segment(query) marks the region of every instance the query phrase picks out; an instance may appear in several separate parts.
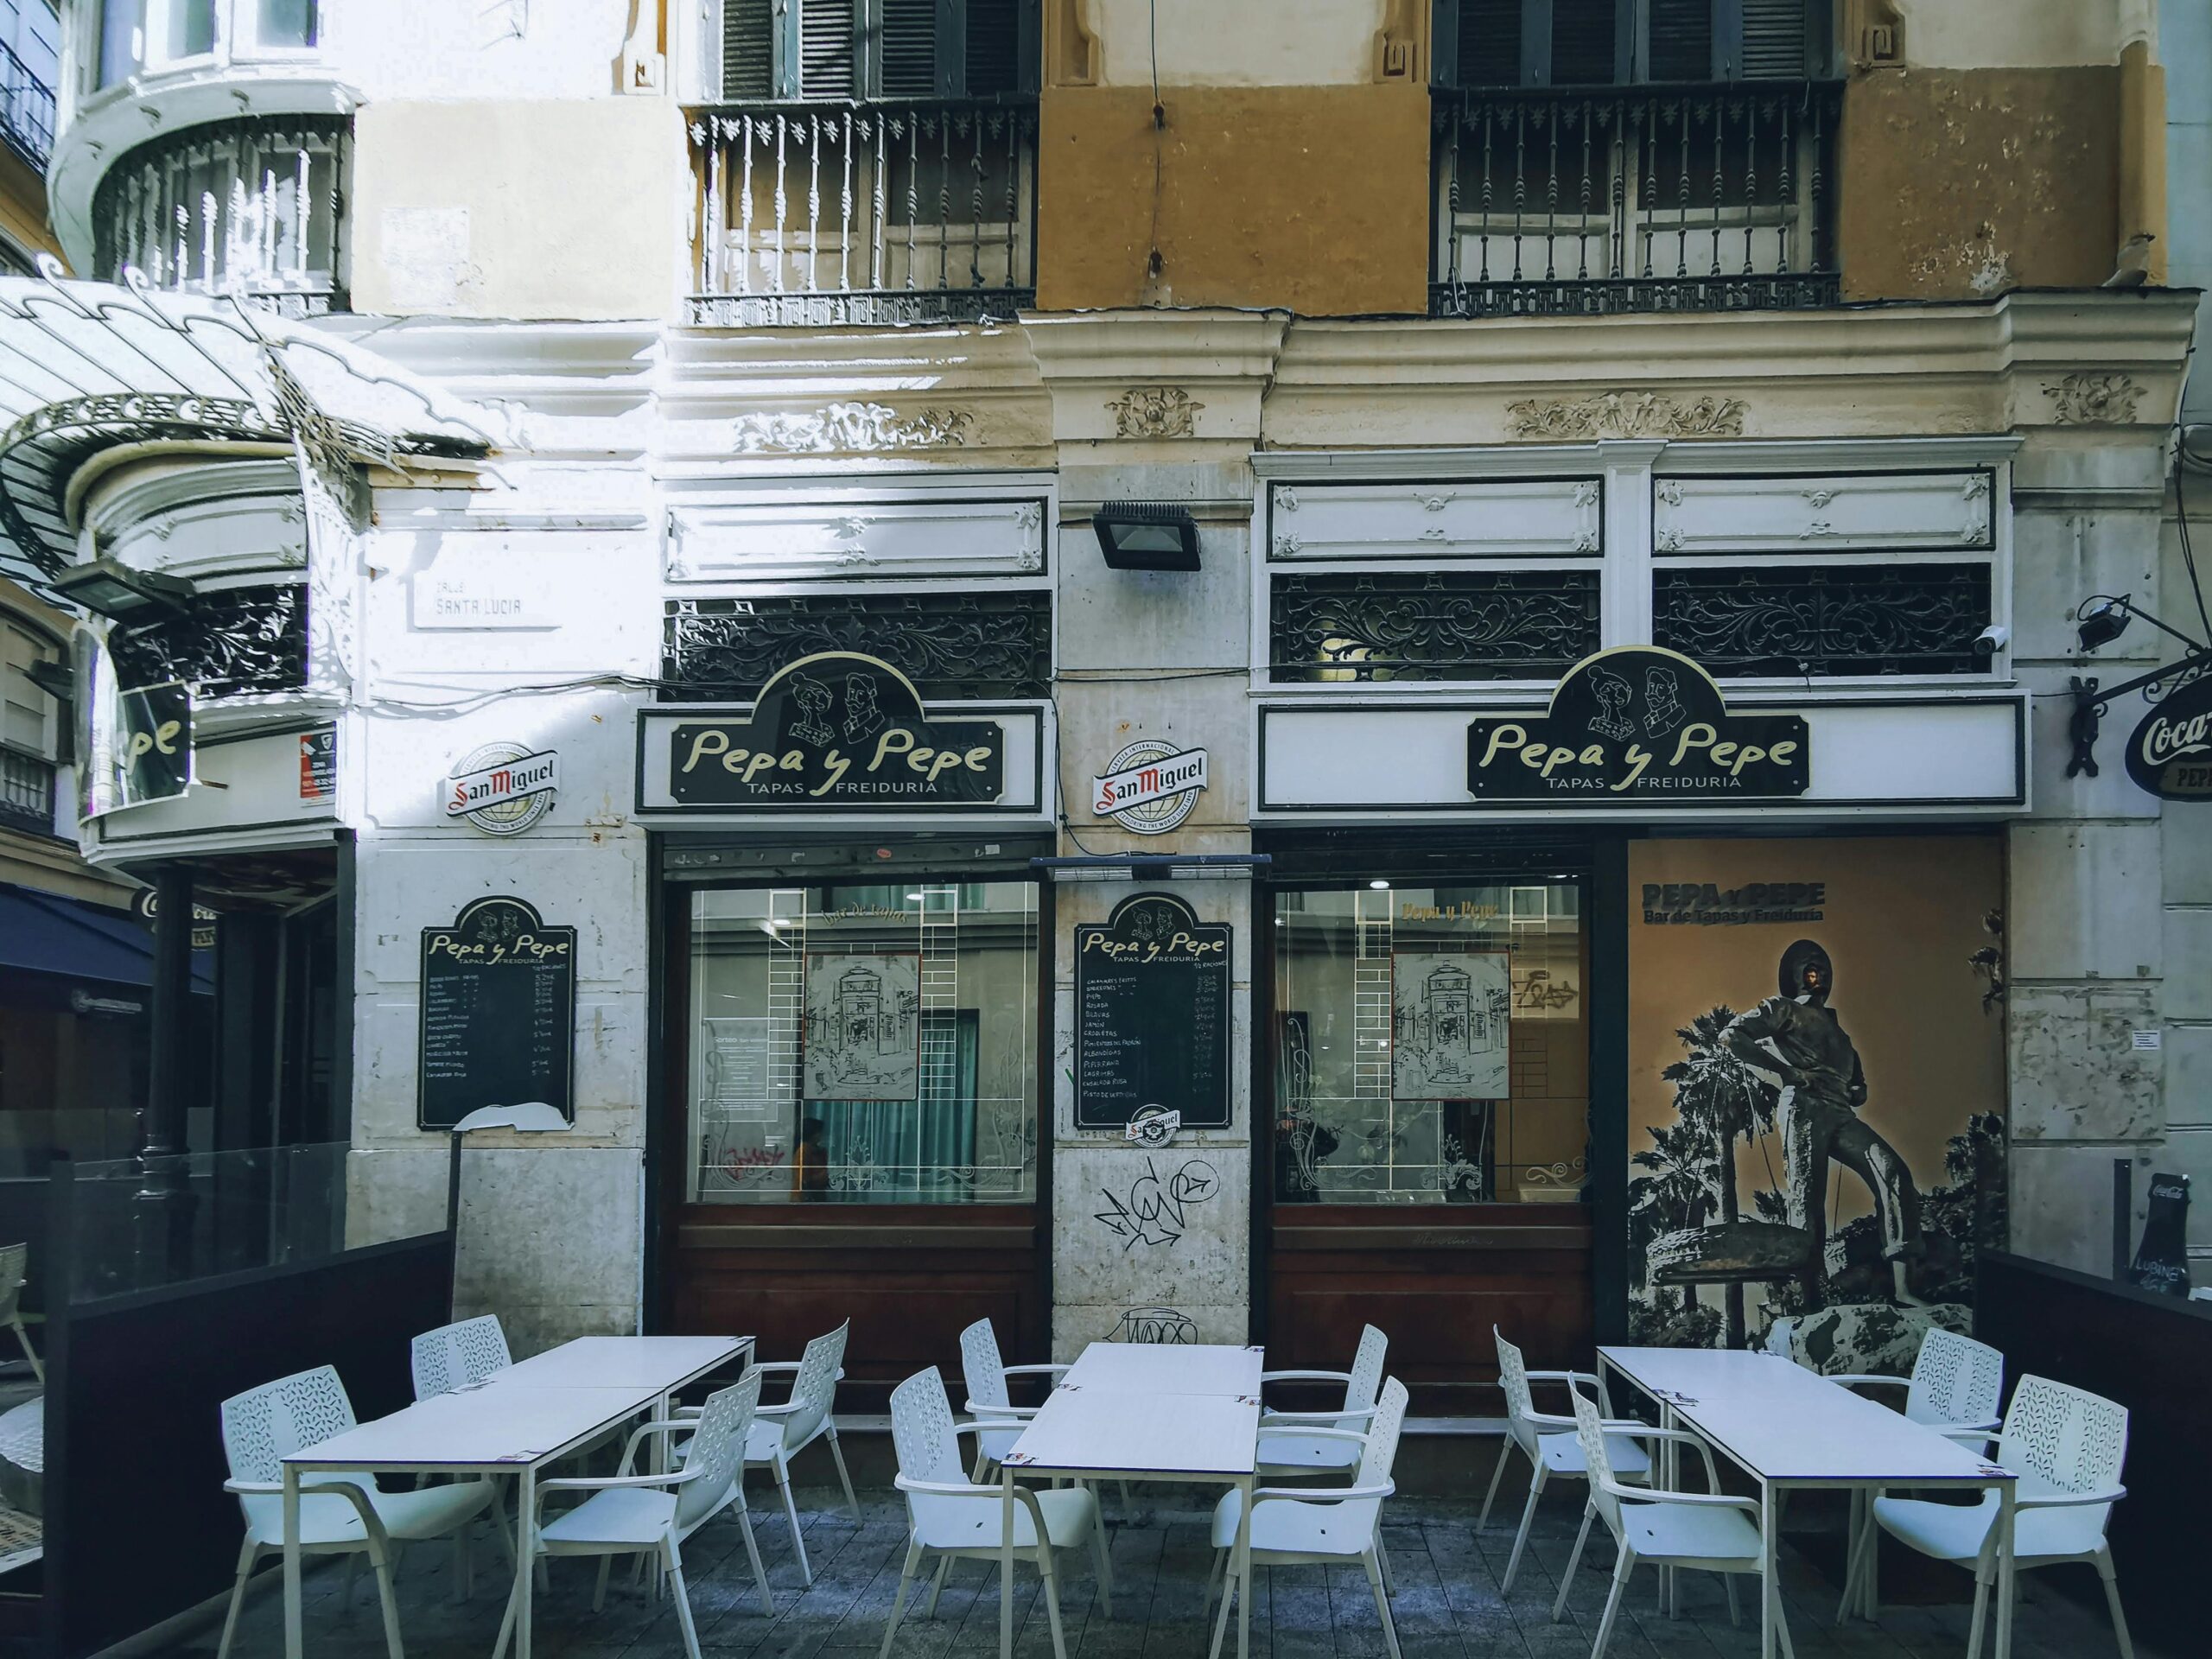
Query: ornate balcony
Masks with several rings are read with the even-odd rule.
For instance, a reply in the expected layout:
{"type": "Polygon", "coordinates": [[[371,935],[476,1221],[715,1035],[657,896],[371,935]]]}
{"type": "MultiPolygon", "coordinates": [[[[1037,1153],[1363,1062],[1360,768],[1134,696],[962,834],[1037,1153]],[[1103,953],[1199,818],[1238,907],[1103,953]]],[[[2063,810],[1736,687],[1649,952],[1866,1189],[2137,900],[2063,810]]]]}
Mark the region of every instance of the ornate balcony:
{"type": "Polygon", "coordinates": [[[0,45],[0,136],[41,176],[52,153],[55,131],[56,99],[54,88],[8,48],[0,45]]]}
{"type": "Polygon", "coordinates": [[[1840,85],[1779,81],[1693,86],[1440,92],[1433,100],[1433,251],[1430,312],[1433,316],[1550,315],[1827,306],[1840,300],[1833,226],[1840,85]]]}
{"type": "Polygon", "coordinates": [[[10,748],[0,747],[0,828],[52,836],[55,830],[54,791],[55,769],[51,760],[10,748]]]}
{"type": "Polygon", "coordinates": [[[707,327],[924,322],[1007,318],[1034,301],[1037,110],[1033,99],[778,105],[702,111],[690,130],[699,193],[696,284],[690,320],[707,327]]]}
{"type": "Polygon", "coordinates": [[[246,117],[189,127],[130,149],[100,178],[92,206],[95,275],[112,281],[134,268],[156,288],[251,296],[290,316],[316,315],[343,308],[343,187],[351,120],[342,116],[246,117]]]}

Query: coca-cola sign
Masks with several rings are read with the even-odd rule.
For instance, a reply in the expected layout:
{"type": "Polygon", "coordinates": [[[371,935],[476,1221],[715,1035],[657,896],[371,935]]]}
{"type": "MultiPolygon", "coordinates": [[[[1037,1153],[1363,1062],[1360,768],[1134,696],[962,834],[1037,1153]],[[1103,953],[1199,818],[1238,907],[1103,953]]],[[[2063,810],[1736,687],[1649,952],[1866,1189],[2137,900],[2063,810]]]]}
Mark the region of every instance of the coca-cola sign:
{"type": "Polygon", "coordinates": [[[2184,683],[2153,705],[2131,734],[2125,758],[2127,772],[2139,787],[2164,799],[2212,801],[2212,672],[2184,683]]]}

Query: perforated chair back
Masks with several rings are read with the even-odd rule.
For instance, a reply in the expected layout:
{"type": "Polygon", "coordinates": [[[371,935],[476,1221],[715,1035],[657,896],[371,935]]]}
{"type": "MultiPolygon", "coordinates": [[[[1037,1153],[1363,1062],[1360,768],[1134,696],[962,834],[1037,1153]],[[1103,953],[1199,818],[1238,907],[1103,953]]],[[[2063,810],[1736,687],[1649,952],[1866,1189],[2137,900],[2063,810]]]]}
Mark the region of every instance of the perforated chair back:
{"type": "Polygon", "coordinates": [[[783,1419],[785,1445],[795,1448],[805,1443],[829,1415],[833,1407],[836,1378],[841,1369],[849,1328],[849,1321],[808,1344],[795,1376],[790,1399],[799,1408],[783,1419]]]}
{"type": "Polygon", "coordinates": [[[220,1408],[225,1448],[232,1479],[271,1483],[282,1478],[282,1459],[292,1452],[322,1442],[356,1426],[356,1418],[343,1385],[334,1369],[327,1365],[270,1382],[225,1401],[220,1408]]]}
{"type": "Polygon", "coordinates": [[[1344,1405],[1346,1411],[1363,1411],[1377,1403],[1377,1390],[1382,1385],[1389,1342],[1385,1334],[1370,1324],[1363,1327],[1346,1389],[1344,1405]]]}
{"type": "Polygon", "coordinates": [[[497,1315],[485,1314],[420,1334],[412,1340],[410,1352],[415,1396],[419,1401],[482,1382],[512,1364],[510,1351],[497,1315]]]}
{"type": "MultiPolygon", "coordinates": [[[[2080,1494],[2119,1487],[2126,1457],[2130,1414],[2113,1401],[2048,1378],[2023,1376],[2005,1418],[1998,1461],[2018,1475],[2021,1496],[2057,1492],[2080,1494]]],[[[2108,1503],[2075,1511],[2090,1519],[2101,1532],[2112,1507],[2108,1503]]]]}
{"type": "Polygon", "coordinates": [[[1509,1431],[1514,1439],[1532,1459],[1535,1454],[1536,1433],[1530,1420],[1535,1413],[1522,1351],[1494,1326],[1493,1332],[1498,1359],[1501,1387],[1506,1400],[1509,1431]]]}
{"type": "Polygon", "coordinates": [[[680,1536],[713,1514],[738,1478],[760,1393],[761,1372],[749,1370],[739,1382],[719,1390],[707,1399],[684,1454],[683,1470],[699,1473],[677,1488],[676,1528],[680,1536]]]}
{"type": "Polygon", "coordinates": [[[1606,1486],[1617,1478],[1611,1467],[1599,1408],[1578,1389],[1570,1389],[1577,1428],[1577,1436],[1587,1468],[1590,1500],[1618,1541],[1625,1535],[1619,1500],[1606,1486]]]}
{"type": "Polygon", "coordinates": [[[962,1332],[959,1340],[968,1400],[976,1407],[1008,1406],[1010,1402],[1003,1361],[990,1319],[982,1318],[962,1332]]]}
{"type": "Polygon", "coordinates": [[[1362,1453],[1357,1484],[1363,1486],[1390,1480],[1409,1395],[1404,1383],[1394,1377],[1384,1383],[1376,1403],[1376,1412],[1366,1432],[1368,1438],[1362,1453]]]}
{"type": "Polygon", "coordinates": [[[1925,1333],[1910,1377],[1905,1414],[1915,1421],[1934,1424],[1986,1424],[1998,1421],[2004,1372],[2004,1356],[1995,1348],[1942,1328],[1931,1326],[1925,1333]]]}

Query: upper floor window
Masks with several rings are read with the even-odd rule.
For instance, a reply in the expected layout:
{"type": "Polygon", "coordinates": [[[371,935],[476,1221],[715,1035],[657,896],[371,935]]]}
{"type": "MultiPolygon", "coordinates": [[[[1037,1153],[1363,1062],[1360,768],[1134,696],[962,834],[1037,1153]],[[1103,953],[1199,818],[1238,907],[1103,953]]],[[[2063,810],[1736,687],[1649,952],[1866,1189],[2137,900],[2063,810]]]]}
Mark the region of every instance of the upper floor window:
{"type": "Polygon", "coordinates": [[[185,60],[225,50],[234,55],[250,55],[257,51],[302,50],[318,45],[321,0],[100,0],[96,59],[99,86],[110,87],[141,73],[156,72],[185,60]]]}
{"type": "Polygon", "coordinates": [[[0,134],[42,171],[52,148],[59,56],[59,21],[54,0],[0,0],[0,134]]]}
{"type": "Polygon", "coordinates": [[[1827,73],[1828,49],[1820,22],[1827,10],[1819,0],[1437,0],[1434,58],[1440,82],[1469,87],[1603,86],[1635,83],[1707,83],[1749,79],[1801,79],[1827,73]]]}
{"type": "Polygon", "coordinates": [[[719,96],[722,102],[967,99],[1033,92],[1037,86],[1038,10],[1036,0],[717,0],[719,96]]]}
{"type": "Polygon", "coordinates": [[[0,825],[45,834],[54,832],[53,772],[58,753],[59,726],[55,701],[29,677],[35,665],[57,661],[60,652],[50,639],[10,618],[0,618],[0,825]]]}

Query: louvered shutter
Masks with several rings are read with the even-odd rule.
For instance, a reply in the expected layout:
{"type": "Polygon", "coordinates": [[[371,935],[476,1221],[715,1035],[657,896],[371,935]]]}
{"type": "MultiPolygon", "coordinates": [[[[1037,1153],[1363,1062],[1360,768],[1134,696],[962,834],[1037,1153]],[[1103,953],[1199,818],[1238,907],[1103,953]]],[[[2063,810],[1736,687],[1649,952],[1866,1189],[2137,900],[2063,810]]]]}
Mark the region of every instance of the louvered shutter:
{"type": "Polygon", "coordinates": [[[1550,83],[1556,86],[1609,84],[1616,79],[1618,29],[1618,0],[1553,0],[1550,83]]]}
{"type": "Polygon", "coordinates": [[[1743,79],[1799,79],[1807,73],[1808,28],[1806,0],[1741,0],[1743,41],[1740,61],[1734,73],[1743,79]]]}
{"type": "Polygon", "coordinates": [[[966,94],[972,97],[990,97],[1022,91],[1023,0],[968,0],[965,8],[964,68],[966,94]]]}
{"type": "Polygon", "coordinates": [[[885,98],[927,99],[938,96],[938,0],[878,0],[880,22],[877,35],[880,94],[885,98]]]}
{"type": "Polygon", "coordinates": [[[775,58],[773,0],[721,0],[721,98],[728,102],[760,101],[773,96],[775,58]]]}
{"type": "Polygon", "coordinates": [[[1713,0],[1649,0],[1649,79],[1658,82],[1701,83],[1713,79],[1713,0]]]}
{"type": "Polygon", "coordinates": [[[1523,81],[1523,0],[1458,0],[1456,49],[1453,54],[1454,84],[1463,86],[1513,86],[1523,81]]]}
{"type": "Polygon", "coordinates": [[[808,99],[839,99],[859,96],[864,90],[858,78],[856,0],[785,0],[798,6],[799,28],[798,95],[808,99]]]}

